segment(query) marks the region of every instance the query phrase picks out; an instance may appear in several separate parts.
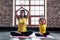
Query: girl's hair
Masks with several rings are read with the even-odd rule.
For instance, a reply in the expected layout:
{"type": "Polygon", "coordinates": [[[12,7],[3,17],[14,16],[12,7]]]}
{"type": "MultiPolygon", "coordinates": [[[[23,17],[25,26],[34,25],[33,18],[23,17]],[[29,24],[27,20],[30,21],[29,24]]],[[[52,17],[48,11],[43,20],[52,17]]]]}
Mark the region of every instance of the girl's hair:
{"type": "Polygon", "coordinates": [[[40,18],[39,21],[44,20],[46,19],[44,18],[40,18]]]}
{"type": "MultiPolygon", "coordinates": [[[[24,12],[24,17],[26,17],[25,12],[25,10],[21,10],[20,13],[24,12]]],[[[21,15],[20,16],[21,18],[21,15]]]]}

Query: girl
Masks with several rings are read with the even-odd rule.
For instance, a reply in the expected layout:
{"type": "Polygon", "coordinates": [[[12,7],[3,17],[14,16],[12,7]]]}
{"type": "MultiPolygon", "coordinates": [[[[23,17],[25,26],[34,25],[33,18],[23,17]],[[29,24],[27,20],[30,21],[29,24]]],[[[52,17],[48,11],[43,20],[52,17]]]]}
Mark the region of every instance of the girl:
{"type": "Polygon", "coordinates": [[[50,34],[46,31],[46,22],[45,18],[40,18],[39,21],[39,33],[34,34],[37,36],[46,36],[50,34]]]}
{"type": "MultiPolygon", "coordinates": [[[[14,36],[28,36],[32,34],[32,32],[31,31],[27,31],[26,24],[27,18],[29,18],[29,13],[26,9],[20,11],[20,15],[19,17],[16,13],[16,16],[18,20],[18,28],[17,32],[11,32],[11,35],[14,36]],[[28,13],[28,15],[25,15],[25,11],[27,11],[28,13]]],[[[18,8],[18,10],[19,10],[19,9],[18,8]]]]}

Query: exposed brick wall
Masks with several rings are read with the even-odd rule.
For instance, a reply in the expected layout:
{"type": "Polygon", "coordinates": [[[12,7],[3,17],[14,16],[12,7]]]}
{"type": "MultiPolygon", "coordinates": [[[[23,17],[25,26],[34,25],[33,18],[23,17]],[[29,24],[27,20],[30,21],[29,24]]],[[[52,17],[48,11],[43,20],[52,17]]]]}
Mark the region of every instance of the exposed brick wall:
{"type": "Polygon", "coordinates": [[[13,12],[13,0],[0,0],[0,26],[12,26],[12,22],[13,12]]]}
{"type": "Polygon", "coordinates": [[[52,27],[56,28],[60,28],[60,0],[47,0],[47,17],[48,27],[51,27],[54,28],[52,27]]]}

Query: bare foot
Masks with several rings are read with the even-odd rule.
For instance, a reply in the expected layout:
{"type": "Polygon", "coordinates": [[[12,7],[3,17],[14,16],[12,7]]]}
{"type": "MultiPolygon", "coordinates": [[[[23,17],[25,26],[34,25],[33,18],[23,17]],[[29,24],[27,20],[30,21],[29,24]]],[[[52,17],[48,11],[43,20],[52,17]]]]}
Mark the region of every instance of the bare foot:
{"type": "Polygon", "coordinates": [[[20,34],[22,33],[20,32],[15,32],[20,34]]]}

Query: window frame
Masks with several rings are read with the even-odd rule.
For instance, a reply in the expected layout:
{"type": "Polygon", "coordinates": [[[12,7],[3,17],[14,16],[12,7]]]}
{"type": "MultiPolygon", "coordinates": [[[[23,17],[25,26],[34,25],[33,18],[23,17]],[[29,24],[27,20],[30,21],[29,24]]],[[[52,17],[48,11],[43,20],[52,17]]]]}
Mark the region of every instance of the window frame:
{"type": "MultiPolygon", "coordinates": [[[[32,25],[31,22],[31,17],[45,17],[45,0],[44,1],[44,5],[33,5],[31,4],[31,0],[29,0],[29,5],[22,5],[25,6],[29,6],[29,13],[30,17],[29,18],[28,25],[26,26],[39,26],[37,25],[32,25]],[[30,14],[31,10],[30,11],[31,6],[44,6],[44,15],[32,15],[30,14]]],[[[15,23],[14,21],[15,24],[13,25],[16,25],[16,6],[22,6],[20,5],[16,5],[16,0],[15,1],[15,23]]]]}

